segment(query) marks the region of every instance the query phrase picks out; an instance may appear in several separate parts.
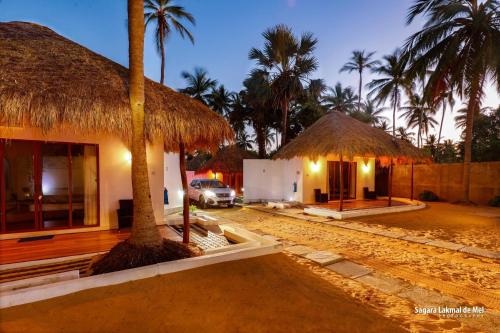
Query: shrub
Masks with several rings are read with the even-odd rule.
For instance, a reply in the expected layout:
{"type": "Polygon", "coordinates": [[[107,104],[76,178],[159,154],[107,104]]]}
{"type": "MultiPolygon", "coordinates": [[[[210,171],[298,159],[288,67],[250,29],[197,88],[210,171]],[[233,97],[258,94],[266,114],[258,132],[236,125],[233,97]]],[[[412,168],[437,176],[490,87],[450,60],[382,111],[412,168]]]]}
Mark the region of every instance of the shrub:
{"type": "Polygon", "coordinates": [[[495,196],[494,198],[489,201],[489,205],[495,207],[500,207],[500,196],[495,196]]]}
{"type": "Polygon", "coordinates": [[[419,194],[419,199],[422,201],[439,201],[439,198],[434,192],[426,190],[419,194]]]}

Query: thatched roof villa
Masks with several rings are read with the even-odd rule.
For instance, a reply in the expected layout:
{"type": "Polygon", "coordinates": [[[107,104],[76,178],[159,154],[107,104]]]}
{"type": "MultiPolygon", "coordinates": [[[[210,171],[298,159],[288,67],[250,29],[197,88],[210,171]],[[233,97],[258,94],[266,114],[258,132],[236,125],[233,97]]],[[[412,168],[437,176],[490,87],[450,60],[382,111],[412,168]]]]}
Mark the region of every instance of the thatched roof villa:
{"type": "MultiPolygon", "coordinates": [[[[280,149],[272,158],[279,166],[273,165],[260,172],[261,166],[252,166],[256,170],[254,175],[248,171],[250,179],[245,178],[245,196],[249,195],[248,199],[252,200],[258,190],[251,188],[250,183],[257,188],[263,189],[265,183],[280,182],[276,179],[275,174],[282,174],[282,199],[310,204],[319,202],[340,201],[340,211],[344,200],[362,200],[372,196],[375,189],[375,164],[376,160],[383,166],[389,166],[393,163],[409,163],[426,160],[427,156],[419,149],[407,142],[395,138],[381,130],[359,121],[338,111],[332,111],[321,118],[288,144],[280,149]],[[270,173],[268,169],[278,170],[270,173]]],[[[276,192],[270,195],[276,196],[276,192]]]]}
{"type": "Polygon", "coordinates": [[[196,174],[203,174],[210,178],[218,178],[226,184],[235,189],[238,194],[242,193],[243,181],[243,160],[257,159],[257,155],[253,152],[245,150],[235,145],[229,145],[231,146],[226,146],[217,151],[212,158],[211,158],[196,170],[196,174]]]}
{"type": "MultiPolygon", "coordinates": [[[[130,132],[130,113],[128,97],[128,69],[77,44],[40,25],[22,22],[0,23],[0,176],[1,238],[19,237],[19,233],[38,234],[112,229],[117,227],[116,211],[120,199],[129,199],[132,195],[130,179],[130,155],[127,144],[130,132]]],[[[232,130],[224,119],[197,101],[146,78],[145,89],[146,131],[148,139],[147,147],[152,200],[157,221],[163,221],[164,151],[177,151],[181,139],[189,150],[198,148],[214,150],[222,143],[233,138],[232,130]]]]}

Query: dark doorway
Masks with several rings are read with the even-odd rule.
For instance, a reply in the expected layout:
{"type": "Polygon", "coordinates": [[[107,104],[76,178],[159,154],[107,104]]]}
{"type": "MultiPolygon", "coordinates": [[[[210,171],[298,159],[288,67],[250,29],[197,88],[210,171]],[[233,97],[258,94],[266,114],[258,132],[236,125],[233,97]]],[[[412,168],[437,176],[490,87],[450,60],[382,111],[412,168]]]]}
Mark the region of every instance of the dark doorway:
{"type": "MultiPolygon", "coordinates": [[[[356,199],[356,178],[357,162],[343,162],[343,168],[342,173],[344,188],[344,193],[343,195],[344,199],[356,199]]],[[[329,197],[330,200],[336,200],[340,199],[340,161],[328,161],[328,175],[329,197]]]]}
{"type": "Polygon", "coordinates": [[[375,166],[375,187],[376,195],[379,196],[388,196],[388,185],[389,171],[389,167],[383,167],[381,166],[379,161],[377,159],[375,166]]]}

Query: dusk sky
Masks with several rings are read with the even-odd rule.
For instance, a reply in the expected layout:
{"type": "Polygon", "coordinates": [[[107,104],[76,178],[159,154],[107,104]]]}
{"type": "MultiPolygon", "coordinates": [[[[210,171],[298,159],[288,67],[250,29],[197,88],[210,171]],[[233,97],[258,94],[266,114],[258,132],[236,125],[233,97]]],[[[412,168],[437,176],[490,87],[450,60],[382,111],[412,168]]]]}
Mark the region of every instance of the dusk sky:
{"type": "MultiPolygon", "coordinates": [[[[389,53],[402,44],[408,36],[419,28],[419,21],[409,27],[405,25],[405,17],[412,0],[361,0],[355,1],[337,0],[178,0],[176,4],[184,6],[197,20],[196,26],[191,28],[195,38],[194,46],[187,40],[181,40],[175,33],[167,43],[166,83],[173,88],[180,88],[185,85],[179,73],[184,70],[192,71],[195,66],[205,67],[211,76],[231,90],[239,91],[245,78],[254,64],[247,57],[251,47],[261,47],[263,43],[261,33],[267,28],[280,23],[290,25],[296,34],[308,31],[320,40],[315,54],[321,66],[312,78],[323,78],[331,87],[338,81],[357,88],[357,74],[339,73],[339,69],[348,59],[353,49],[377,50],[376,57],[389,53]]],[[[126,0],[0,0],[0,21],[30,21],[45,25],[68,38],[127,67],[128,45],[126,23],[126,0]]],[[[160,59],[156,51],[150,29],[146,38],[145,53],[145,75],[155,80],[159,80],[160,59]]],[[[460,134],[454,129],[453,117],[449,113],[445,120],[444,137],[457,140],[460,134]]],[[[489,87],[482,106],[499,106],[500,98],[495,88],[489,87]]],[[[367,73],[363,81],[368,82],[373,76],[367,73]]],[[[455,109],[461,108],[461,103],[457,100],[455,109]]],[[[404,120],[398,120],[398,126],[404,124],[404,120]]],[[[440,120],[440,110],[436,117],[440,120]]]]}

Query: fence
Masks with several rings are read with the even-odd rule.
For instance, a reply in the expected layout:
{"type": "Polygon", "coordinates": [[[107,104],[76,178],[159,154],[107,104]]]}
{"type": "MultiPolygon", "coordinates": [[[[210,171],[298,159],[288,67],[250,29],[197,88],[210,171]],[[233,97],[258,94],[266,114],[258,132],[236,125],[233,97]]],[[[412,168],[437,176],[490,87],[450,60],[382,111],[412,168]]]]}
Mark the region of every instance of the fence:
{"type": "MultiPolygon", "coordinates": [[[[429,190],[437,194],[439,198],[451,202],[463,200],[463,164],[459,163],[452,163],[450,164],[442,164],[414,165],[414,195],[417,199],[419,194],[425,190],[429,190]]],[[[486,204],[495,196],[500,195],[500,162],[477,162],[472,164],[471,171],[470,196],[471,201],[480,204],[486,204]]],[[[393,179],[393,196],[410,197],[411,165],[398,165],[394,168],[393,179]]]]}

